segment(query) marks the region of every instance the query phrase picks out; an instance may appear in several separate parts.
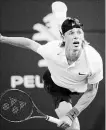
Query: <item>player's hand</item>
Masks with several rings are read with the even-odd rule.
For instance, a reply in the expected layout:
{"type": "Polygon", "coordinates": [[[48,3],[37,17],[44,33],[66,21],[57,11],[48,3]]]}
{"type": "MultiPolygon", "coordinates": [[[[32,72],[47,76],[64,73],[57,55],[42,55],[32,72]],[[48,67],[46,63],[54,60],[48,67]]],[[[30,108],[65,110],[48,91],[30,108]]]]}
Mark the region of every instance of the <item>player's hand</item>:
{"type": "Polygon", "coordinates": [[[58,125],[57,126],[65,129],[71,127],[72,123],[72,120],[67,116],[63,116],[65,117],[60,118],[60,121],[58,125]]]}

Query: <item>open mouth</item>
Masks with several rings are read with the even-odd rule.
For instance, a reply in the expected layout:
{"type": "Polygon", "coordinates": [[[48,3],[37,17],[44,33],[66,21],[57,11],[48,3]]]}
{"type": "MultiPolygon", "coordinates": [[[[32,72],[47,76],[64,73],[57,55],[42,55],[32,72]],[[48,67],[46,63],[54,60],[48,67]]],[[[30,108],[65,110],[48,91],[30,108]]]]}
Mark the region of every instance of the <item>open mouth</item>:
{"type": "Polygon", "coordinates": [[[79,43],[79,41],[77,41],[73,42],[74,45],[78,45],[79,43]]]}
{"type": "Polygon", "coordinates": [[[79,45],[79,41],[74,41],[76,42],[73,42],[74,47],[78,47],[79,45]]]}

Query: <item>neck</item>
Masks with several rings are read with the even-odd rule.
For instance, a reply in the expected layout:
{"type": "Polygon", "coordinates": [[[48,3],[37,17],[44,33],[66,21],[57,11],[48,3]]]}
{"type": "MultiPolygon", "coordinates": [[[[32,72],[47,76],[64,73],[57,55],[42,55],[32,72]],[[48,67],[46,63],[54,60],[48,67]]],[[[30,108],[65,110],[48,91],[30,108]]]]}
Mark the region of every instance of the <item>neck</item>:
{"type": "Polygon", "coordinates": [[[69,54],[71,55],[66,54],[67,61],[70,66],[73,62],[77,61],[81,54],[82,50],[82,49],[78,51],[73,51],[69,54]]]}

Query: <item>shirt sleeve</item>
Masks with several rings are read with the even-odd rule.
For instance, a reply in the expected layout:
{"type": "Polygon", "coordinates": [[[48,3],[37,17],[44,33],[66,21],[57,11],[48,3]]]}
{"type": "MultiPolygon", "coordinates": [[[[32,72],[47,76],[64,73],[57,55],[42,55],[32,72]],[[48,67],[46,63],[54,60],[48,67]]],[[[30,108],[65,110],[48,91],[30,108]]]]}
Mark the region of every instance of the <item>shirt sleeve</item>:
{"type": "Polygon", "coordinates": [[[50,57],[50,52],[51,46],[50,48],[50,43],[46,43],[48,44],[42,45],[37,49],[37,53],[41,55],[43,58],[47,58],[50,57]]]}
{"type": "Polygon", "coordinates": [[[46,51],[46,46],[48,45],[42,45],[37,49],[37,53],[41,55],[42,57],[46,57],[44,56],[47,55],[45,49],[46,51]]]}
{"type": "Polygon", "coordinates": [[[98,60],[94,61],[91,66],[91,73],[88,77],[88,83],[90,84],[94,84],[101,81],[103,78],[103,64],[101,56],[100,58],[99,56],[98,60]]]}

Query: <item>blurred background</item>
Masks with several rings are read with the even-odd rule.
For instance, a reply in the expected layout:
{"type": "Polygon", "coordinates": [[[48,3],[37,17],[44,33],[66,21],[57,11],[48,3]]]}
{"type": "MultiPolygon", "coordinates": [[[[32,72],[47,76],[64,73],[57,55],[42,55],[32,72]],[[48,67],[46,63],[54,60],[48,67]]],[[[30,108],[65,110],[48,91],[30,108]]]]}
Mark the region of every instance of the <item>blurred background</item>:
{"type": "MultiPolygon", "coordinates": [[[[17,88],[26,91],[33,99],[36,103],[38,107],[45,113],[52,116],[57,117],[54,111],[54,108],[52,104],[52,100],[50,96],[45,92],[43,88],[42,77],[43,74],[46,69],[46,64],[42,57],[33,51],[4,44],[0,44],[0,94],[7,89],[13,88],[17,88]]],[[[26,37],[38,41],[43,44],[54,39],[59,39],[59,35],[57,31],[56,25],[57,23],[51,6],[54,0],[0,0],[0,31],[2,35],[6,36],[19,37],[26,37]]],[[[85,37],[88,42],[99,52],[103,60],[103,65],[105,66],[105,0],[61,0],[67,7],[66,16],[78,18],[82,22],[84,26],[85,37]]],[[[98,92],[96,97],[89,107],[81,113],[79,117],[81,128],[81,130],[105,130],[105,68],[104,69],[104,79],[100,83],[98,92]]],[[[56,127],[56,125],[41,119],[34,119],[21,123],[16,124],[10,123],[6,121],[0,117],[0,129],[3,130],[57,130],[61,129],[56,127]]],[[[73,97],[73,106],[77,101],[79,97],[73,97]]]]}

